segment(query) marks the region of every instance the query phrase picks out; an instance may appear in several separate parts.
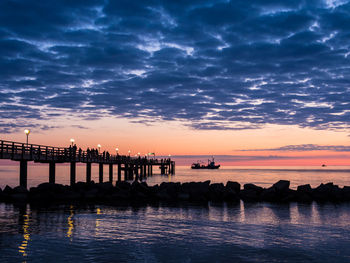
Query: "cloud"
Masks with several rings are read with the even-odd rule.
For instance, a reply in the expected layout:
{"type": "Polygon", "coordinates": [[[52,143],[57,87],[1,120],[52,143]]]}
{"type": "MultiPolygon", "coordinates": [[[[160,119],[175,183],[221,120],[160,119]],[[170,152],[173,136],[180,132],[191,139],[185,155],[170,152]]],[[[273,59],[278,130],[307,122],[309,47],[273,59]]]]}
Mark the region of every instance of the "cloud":
{"type": "MultiPolygon", "coordinates": [[[[326,155],[328,154],[320,155],[309,155],[311,154],[300,156],[274,155],[262,155],[252,154],[250,155],[215,155],[215,162],[219,164],[223,164],[232,163],[232,164],[245,162],[264,161],[276,161],[283,160],[281,161],[296,160],[321,160],[319,159],[327,160],[331,160],[348,159],[350,155],[346,154],[340,154],[326,155]]],[[[175,155],[170,157],[178,164],[183,165],[188,165],[194,162],[202,161],[205,164],[207,160],[212,158],[212,156],[204,155],[175,155]]],[[[166,156],[157,156],[157,158],[169,158],[166,156]]]]}
{"type": "Polygon", "coordinates": [[[315,151],[324,151],[345,152],[350,152],[350,146],[332,145],[327,145],[307,144],[302,144],[300,145],[289,145],[281,147],[273,148],[260,149],[240,150],[243,151],[285,151],[296,152],[315,151]]]}
{"type": "Polygon", "coordinates": [[[160,120],[167,121],[178,120],[195,129],[258,129],[267,124],[295,125],[317,129],[344,130],[350,127],[349,63],[350,57],[349,29],[350,19],[350,2],[341,0],[313,1],[222,1],[149,1],[143,2],[91,0],[87,1],[16,1],[4,0],[0,4],[0,119],[21,122],[42,120],[60,108],[58,117],[68,113],[85,120],[102,118],[108,116],[122,117],[147,124],[160,120]]]}

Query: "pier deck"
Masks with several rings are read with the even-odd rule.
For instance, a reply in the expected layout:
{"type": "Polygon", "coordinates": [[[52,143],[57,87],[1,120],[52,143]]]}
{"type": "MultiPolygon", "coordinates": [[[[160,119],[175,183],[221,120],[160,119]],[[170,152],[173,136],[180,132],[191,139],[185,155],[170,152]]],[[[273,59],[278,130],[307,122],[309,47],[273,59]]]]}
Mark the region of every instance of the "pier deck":
{"type": "Polygon", "coordinates": [[[28,161],[32,161],[40,163],[49,163],[49,183],[55,183],[55,163],[70,163],[70,185],[75,184],[76,176],[76,163],[86,163],[86,182],[91,182],[91,163],[99,164],[99,182],[103,183],[103,171],[104,165],[109,165],[109,182],[113,182],[113,166],[116,165],[118,170],[118,181],[121,181],[121,172],[124,171],[124,180],[138,180],[153,175],[153,166],[159,167],[161,174],[175,174],[175,162],[169,158],[165,159],[155,159],[143,157],[132,157],[124,155],[113,155],[102,153],[95,153],[88,151],[78,150],[72,147],[57,147],[22,143],[10,141],[0,140],[0,159],[8,159],[20,162],[20,167],[19,182],[20,186],[27,188],[27,167],[28,161]]]}

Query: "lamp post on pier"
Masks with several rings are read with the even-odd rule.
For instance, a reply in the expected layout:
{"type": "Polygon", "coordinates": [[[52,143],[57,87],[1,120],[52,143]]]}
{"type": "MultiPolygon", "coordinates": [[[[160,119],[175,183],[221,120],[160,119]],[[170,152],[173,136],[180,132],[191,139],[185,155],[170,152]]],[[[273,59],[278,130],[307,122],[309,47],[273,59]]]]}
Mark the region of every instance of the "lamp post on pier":
{"type": "Polygon", "coordinates": [[[131,151],[129,149],[128,152],[129,158],[130,156],[131,151]]]}
{"type": "Polygon", "coordinates": [[[118,152],[119,154],[119,148],[116,148],[116,154],[119,155],[118,152]]]}
{"type": "Polygon", "coordinates": [[[75,141],[72,137],[70,140],[71,144],[72,148],[73,146],[75,141]]]}
{"type": "Polygon", "coordinates": [[[28,139],[30,132],[30,130],[29,129],[25,129],[24,132],[26,135],[26,143],[28,146],[28,139]]]}
{"type": "Polygon", "coordinates": [[[97,145],[98,149],[98,153],[100,154],[101,145],[99,144],[97,145]]]}

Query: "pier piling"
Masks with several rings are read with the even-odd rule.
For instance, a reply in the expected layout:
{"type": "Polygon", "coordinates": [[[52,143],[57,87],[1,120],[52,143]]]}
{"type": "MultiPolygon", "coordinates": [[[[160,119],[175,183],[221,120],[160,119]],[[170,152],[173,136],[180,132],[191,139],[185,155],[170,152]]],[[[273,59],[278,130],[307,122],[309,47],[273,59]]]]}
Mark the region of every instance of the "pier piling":
{"type": "Polygon", "coordinates": [[[50,183],[54,184],[55,182],[55,164],[57,164],[53,161],[50,161],[49,164],[49,183],[50,183]]]}
{"type": "Polygon", "coordinates": [[[20,163],[20,186],[27,188],[27,161],[25,160],[21,160],[20,163]]]}
{"type": "Polygon", "coordinates": [[[99,163],[99,183],[103,183],[103,163],[99,163]]]}
{"type": "Polygon", "coordinates": [[[110,163],[109,166],[109,182],[113,183],[113,164],[110,163]]]}
{"type": "Polygon", "coordinates": [[[91,162],[87,162],[86,165],[86,181],[87,183],[91,182],[91,162]]]}
{"type": "Polygon", "coordinates": [[[76,180],[76,162],[71,162],[70,165],[70,184],[71,186],[75,184],[76,180]]]}
{"type": "Polygon", "coordinates": [[[122,164],[118,163],[118,181],[121,181],[121,165],[122,164]]]}

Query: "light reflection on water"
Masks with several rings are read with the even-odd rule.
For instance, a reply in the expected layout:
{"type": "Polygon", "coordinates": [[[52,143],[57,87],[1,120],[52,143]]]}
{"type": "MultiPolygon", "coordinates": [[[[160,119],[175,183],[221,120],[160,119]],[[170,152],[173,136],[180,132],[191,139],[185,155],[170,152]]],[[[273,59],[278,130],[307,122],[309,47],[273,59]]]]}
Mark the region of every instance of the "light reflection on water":
{"type": "MultiPolygon", "coordinates": [[[[24,214],[19,216],[21,217],[22,215],[23,220],[22,221],[23,239],[23,240],[19,246],[18,248],[19,253],[25,258],[27,256],[27,252],[26,252],[30,238],[29,225],[30,217],[28,214],[24,214]]],[[[27,261],[22,261],[25,262],[27,261]]]]}
{"type": "Polygon", "coordinates": [[[70,240],[71,241],[72,241],[72,237],[74,228],[74,222],[73,218],[74,214],[74,207],[75,206],[71,205],[69,210],[70,212],[70,214],[67,220],[68,225],[67,236],[70,240]]]}
{"type": "Polygon", "coordinates": [[[226,262],[230,261],[257,262],[281,261],[286,262],[329,262],[329,257],[335,262],[350,262],[350,252],[348,248],[350,241],[350,204],[279,204],[259,203],[249,204],[241,202],[235,205],[225,204],[211,204],[204,206],[181,205],[177,206],[165,206],[159,205],[136,207],[87,206],[83,207],[67,206],[48,208],[18,207],[6,204],[0,204],[0,262],[38,262],[76,260],[74,261],[107,262],[115,261],[124,262],[226,262]]]}

